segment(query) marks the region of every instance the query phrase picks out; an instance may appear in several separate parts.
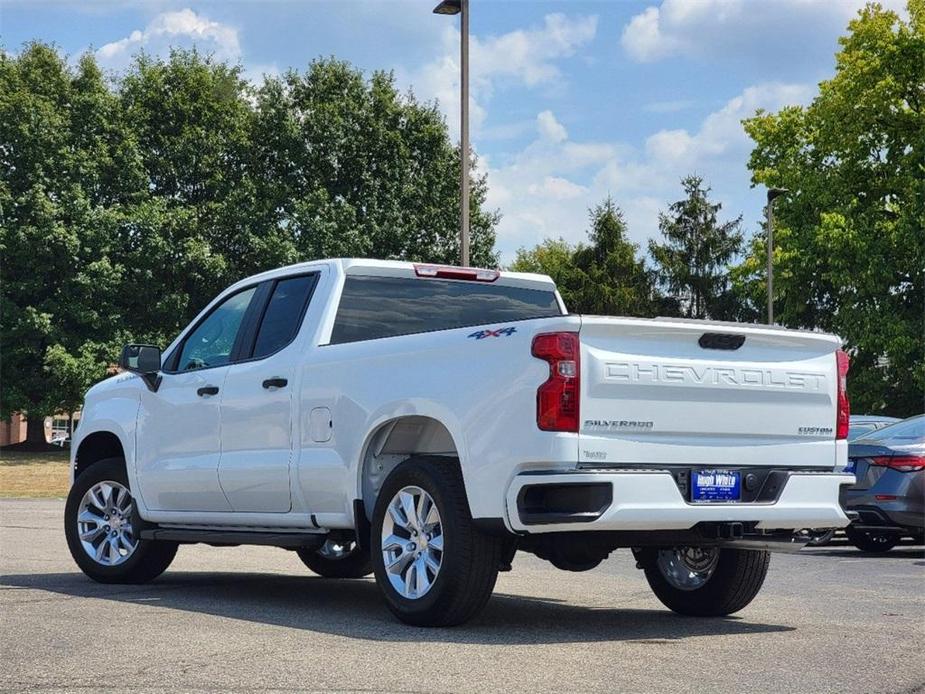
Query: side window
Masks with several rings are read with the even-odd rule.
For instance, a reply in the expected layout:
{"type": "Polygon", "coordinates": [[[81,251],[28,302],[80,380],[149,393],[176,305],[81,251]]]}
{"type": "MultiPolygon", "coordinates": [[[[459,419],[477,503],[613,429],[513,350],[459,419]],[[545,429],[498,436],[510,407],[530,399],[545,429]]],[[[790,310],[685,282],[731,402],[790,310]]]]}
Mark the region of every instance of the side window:
{"type": "Polygon", "coordinates": [[[297,333],[316,279],[315,274],[280,280],[276,284],[265,310],[263,318],[256,336],[253,353],[254,358],[264,357],[277,351],[289,343],[297,333]]]}
{"type": "Polygon", "coordinates": [[[178,371],[187,371],[201,368],[219,366],[229,363],[237,335],[246,311],[256,291],[256,286],[232,295],[216,307],[212,311],[184,340],[176,367],[178,371]]]}

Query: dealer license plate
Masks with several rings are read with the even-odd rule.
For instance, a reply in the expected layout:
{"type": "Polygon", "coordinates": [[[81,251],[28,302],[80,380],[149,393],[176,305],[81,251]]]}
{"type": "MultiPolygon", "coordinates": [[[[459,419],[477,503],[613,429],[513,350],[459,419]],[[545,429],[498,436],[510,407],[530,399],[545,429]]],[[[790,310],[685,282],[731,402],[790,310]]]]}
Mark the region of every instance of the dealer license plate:
{"type": "Polygon", "coordinates": [[[739,471],[719,470],[698,470],[692,472],[691,498],[695,502],[726,502],[739,501],[741,497],[741,479],[739,471]]]}

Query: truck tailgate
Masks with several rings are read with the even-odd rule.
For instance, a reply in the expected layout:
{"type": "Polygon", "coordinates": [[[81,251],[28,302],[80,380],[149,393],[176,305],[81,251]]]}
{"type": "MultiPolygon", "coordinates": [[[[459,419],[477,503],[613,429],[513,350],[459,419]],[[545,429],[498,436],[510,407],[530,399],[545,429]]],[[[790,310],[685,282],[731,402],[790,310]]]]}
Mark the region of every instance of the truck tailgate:
{"type": "Polygon", "coordinates": [[[836,463],[835,427],[837,403],[837,372],[835,352],[841,346],[837,336],[749,325],[663,319],[640,319],[582,316],[581,333],[581,381],[579,459],[583,466],[623,466],[656,467],[660,465],[814,467],[830,470],[836,463]]]}

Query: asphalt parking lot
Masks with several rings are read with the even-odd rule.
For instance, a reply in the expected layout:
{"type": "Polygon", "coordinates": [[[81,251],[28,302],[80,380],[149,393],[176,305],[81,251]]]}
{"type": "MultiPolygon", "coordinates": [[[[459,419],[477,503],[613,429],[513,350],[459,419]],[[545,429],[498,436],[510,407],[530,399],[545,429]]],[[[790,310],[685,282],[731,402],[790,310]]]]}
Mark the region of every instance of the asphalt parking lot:
{"type": "Polygon", "coordinates": [[[657,603],[627,551],[618,552],[594,572],[563,574],[533,557],[518,554],[512,573],[502,574],[486,612],[474,622],[454,629],[420,630],[398,624],[380,601],[373,580],[337,581],[313,577],[293,553],[273,548],[209,548],[201,545],[182,547],[170,571],[148,586],[106,586],[90,582],[73,566],[62,535],[62,501],[0,500],[0,619],[2,626],[0,689],[82,691],[378,691],[401,692],[510,691],[661,691],[920,692],[925,684],[925,549],[906,545],[882,556],[867,556],[844,544],[811,550],[798,556],[775,555],[766,587],[751,606],[733,618],[700,620],[675,616],[657,603]]]}

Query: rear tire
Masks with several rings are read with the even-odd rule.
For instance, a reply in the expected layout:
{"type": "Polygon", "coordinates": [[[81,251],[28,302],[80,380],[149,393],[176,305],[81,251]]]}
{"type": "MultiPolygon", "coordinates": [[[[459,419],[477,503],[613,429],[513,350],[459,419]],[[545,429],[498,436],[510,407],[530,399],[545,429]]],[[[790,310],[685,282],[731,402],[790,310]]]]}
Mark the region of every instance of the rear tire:
{"type": "Polygon", "coordinates": [[[849,526],[846,529],[846,534],[850,542],[857,548],[865,552],[874,553],[881,553],[889,551],[898,544],[901,535],[888,533],[879,533],[875,532],[858,530],[849,526]]]}
{"type": "Polygon", "coordinates": [[[371,534],[372,558],[376,580],[390,610],[403,622],[417,626],[447,626],[460,624],[474,617],[486,604],[493,590],[502,558],[503,542],[481,532],[473,525],[458,461],[444,457],[422,456],[407,460],[392,471],[381,488],[374,509],[371,534]]]}
{"type": "Polygon", "coordinates": [[[741,610],[753,600],[761,588],[768,571],[770,556],[768,552],[736,549],[710,548],[700,549],[683,547],[670,550],[647,549],[637,555],[650,586],[658,599],[671,610],[683,615],[705,617],[725,616],[741,610]],[[698,555],[688,560],[684,558],[693,554],[698,555]],[[688,567],[703,569],[698,572],[688,567]]]}
{"type": "Polygon", "coordinates": [[[178,543],[140,539],[137,534],[141,519],[137,512],[122,458],[110,458],[95,463],[77,477],[67,497],[64,522],[66,539],[71,554],[80,569],[90,578],[101,583],[145,583],[151,581],[168,568],[177,551],[178,543]]]}
{"type": "Polygon", "coordinates": [[[328,540],[320,549],[297,549],[298,556],[311,571],[325,578],[351,579],[365,577],[373,572],[369,550],[360,547],[357,543],[349,541],[339,542],[328,540]]]}

